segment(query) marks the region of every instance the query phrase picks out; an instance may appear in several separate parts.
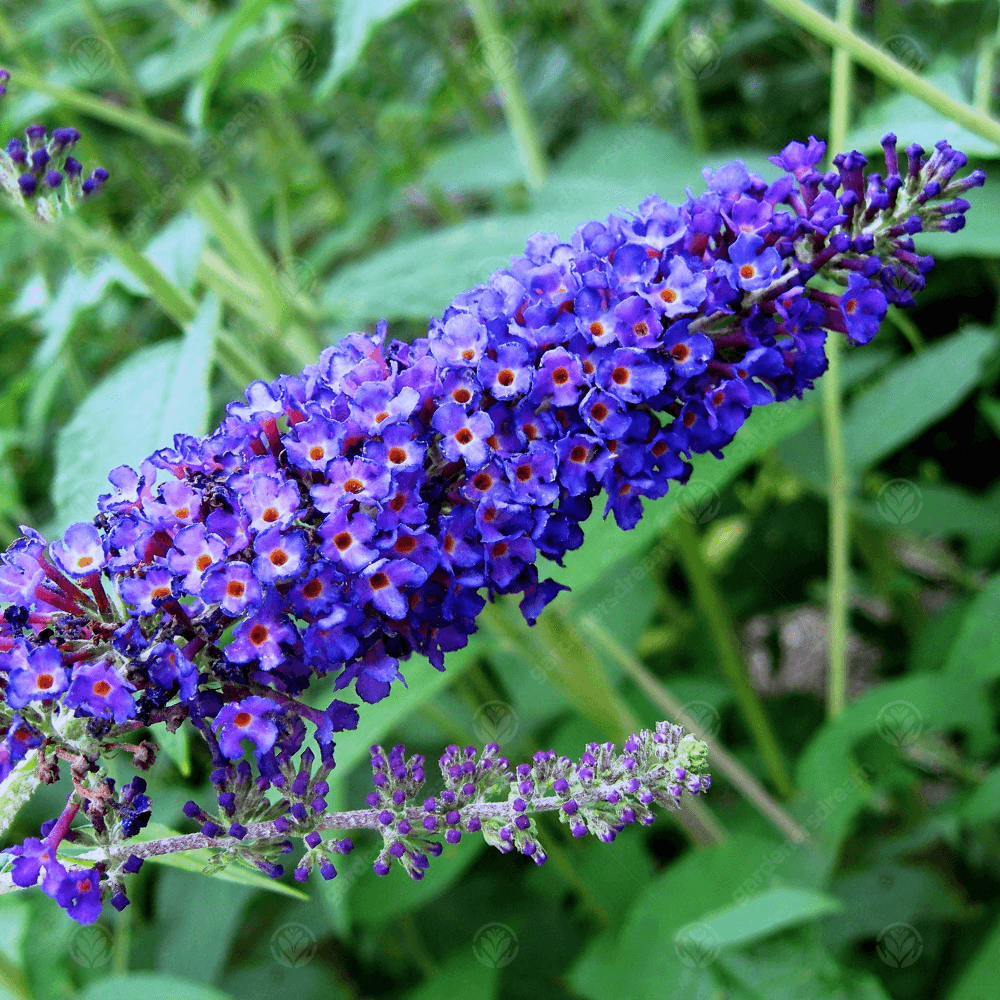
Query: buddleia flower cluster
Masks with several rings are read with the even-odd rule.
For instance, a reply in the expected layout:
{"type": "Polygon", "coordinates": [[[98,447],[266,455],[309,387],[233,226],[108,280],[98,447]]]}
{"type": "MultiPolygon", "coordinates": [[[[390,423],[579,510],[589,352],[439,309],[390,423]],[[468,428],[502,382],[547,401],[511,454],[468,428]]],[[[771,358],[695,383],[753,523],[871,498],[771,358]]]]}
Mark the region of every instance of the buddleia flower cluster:
{"type": "MultiPolygon", "coordinates": [[[[753,410],[800,396],[825,369],[828,331],[859,345],[871,341],[890,303],[911,305],[934,261],[916,252],[912,236],[924,230],[957,231],[969,206],[961,195],[985,180],[979,169],[959,178],[966,157],[942,141],[929,156],[913,144],[901,166],[894,135],[883,139],[885,173],[866,172],[860,152],[838,155],[832,172],[820,173],[824,142],[791,143],[771,160],[786,174],[770,184],[738,160],[704,175],[708,190],[676,207],[652,195],[634,211],[584,223],[563,243],[555,233],[532,236],[523,255],[453,301],[413,343],[389,338],[383,321],[373,335],[349,334],[297,375],[253,383],[205,438],[180,435],[136,469],[116,468],[93,521],[75,524],[53,543],[28,528],[0,560],[0,672],[4,685],[0,778],[34,751],[43,777],[53,778],[57,758],[75,762],[73,802],[91,808],[104,754],[140,728],[191,724],[202,733],[214,762],[218,795],[287,788],[310,735],[325,770],[334,766],[334,734],[358,724],[358,704],[336,698],[320,709],[305,699],[313,680],[329,678],[335,691],[371,704],[389,695],[406,659],[418,652],[442,670],[447,653],[465,646],[487,599],[516,594],[529,625],[563,587],[539,571],[542,559],[557,562],[583,542],[582,525],[597,499],[623,530],[636,526],[644,502],[687,480],[693,453],[720,455],[753,410]],[[810,286],[817,276],[843,287],[839,295],[810,286]]],[[[311,823],[326,805],[321,792],[298,803],[311,823]]]]}
{"type": "MultiPolygon", "coordinates": [[[[0,152],[0,186],[8,199],[16,205],[31,208],[39,219],[49,222],[65,211],[71,210],[80,200],[98,192],[110,174],[100,166],[85,177],[82,164],[71,153],[82,134],[74,127],[55,128],[49,136],[44,125],[34,124],[25,128],[25,140],[13,137],[0,152]]],[[[0,99],[5,95],[10,74],[6,69],[0,69],[0,99]]]]}

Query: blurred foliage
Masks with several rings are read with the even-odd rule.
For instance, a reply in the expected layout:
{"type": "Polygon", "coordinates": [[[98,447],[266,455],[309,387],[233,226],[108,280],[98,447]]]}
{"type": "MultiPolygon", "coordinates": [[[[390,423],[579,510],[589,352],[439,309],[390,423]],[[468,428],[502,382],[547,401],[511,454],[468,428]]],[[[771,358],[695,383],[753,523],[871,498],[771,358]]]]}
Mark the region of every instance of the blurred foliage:
{"type": "MultiPolygon", "coordinates": [[[[1000,944],[1000,750],[996,736],[1000,666],[1000,420],[997,294],[999,189],[993,180],[975,198],[967,229],[920,242],[940,259],[911,322],[887,320],[874,347],[845,352],[846,442],[851,470],[851,703],[838,721],[825,723],[826,473],[817,399],[757,412],[722,460],[699,458],[690,486],[667,495],[628,536],[594,518],[585,545],[557,575],[574,588],[530,633],[498,607],[443,675],[416,661],[406,671],[409,688],[366,712],[361,730],[341,740],[331,807],[361,803],[367,745],[388,739],[432,755],[446,743],[500,740],[511,757],[622,735],[678,704],[732,755],[706,802],[715,845],[666,817],[612,846],[571,841],[552,823],[550,861],[541,869],[468,843],[449,848],[420,885],[369,874],[375,844],[364,840],[331,884],[309,883],[304,899],[164,865],[146,865],[126,912],[79,929],[37,892],[0,898],[0,995],[26,1000],[408,997],[676,997],[983,1000],[994,995],[1000,944]],[[673,542],[676,517],[692,526],[797,789],[780,805],[690,590],[673,542]],[[743,775],[758,777],[769,815],[743,775]]],[[[335,337],[387,317],[396,335],[416,335],[455,293],[482,280],[538,230],[560,232],[655,192],[674,199],[733,154],[772,177],[765,154],[828,127],[830,52],[822,43],[752,0],[517,0],[497,6],[498,35],[482,39],[468,10],[453,0],[9,1],[0,14],[0,56],[15,78],[1,110],[6,135],[38,120],[83,129],[82,160],[112,172],[103,196],[48,230],[4,210],[0,224],[0,541],[10,542],[22,522],[53,532],[88,513],[109,469],[168,443],[174,431],[205,431],[249,380],[298,369],[335,337]],[[495,78],[516,80],[548,165],[544,184],[528,185],[517,134],[509,133],[495,78]]],[[[856,30],[944,91],[988,113],[997,106],[997,8],[985,0],[871,0],[861,9],[856,30]]],[[[942,136],[985,163],[999,150],[868,71],[857,71],[853,146],[874,153],[883,130],[929,145],[942,136]]],[[[188,829],[180,805],[208,788],[208,756],[175,744],[151,772],[161,828],[188,829]]],[[[48,787],[22,813],[12,837],[33,834],[62,792],[48,787]]]]}

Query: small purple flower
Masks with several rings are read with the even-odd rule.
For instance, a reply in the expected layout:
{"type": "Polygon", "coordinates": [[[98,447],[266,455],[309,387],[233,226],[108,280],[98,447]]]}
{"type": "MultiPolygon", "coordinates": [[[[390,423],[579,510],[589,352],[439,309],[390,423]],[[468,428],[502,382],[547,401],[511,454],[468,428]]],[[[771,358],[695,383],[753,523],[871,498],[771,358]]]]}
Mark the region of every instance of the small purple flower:
{"type": "Polygon", "coordinates": [[[496,361],[487,356],[480,361],[478,369],[478,376],[484,388],[497,400],[513,399],[526,394],[531,388],[533,371],[529,364],[528,352],[522,344],[516,342],[499,345],[496,351],[496,361]]]}
{"type": "Polygon", "coordinates": [[[407,559],[381,559],[365,568],[356,584],[356,592],[360,601],[371,601],[373,606],[391,618],[398,620],[406,617],[408,606],[404,589],[410,590],[421,585],[427,578],[427,571],[407,559]]]}
{"type": "Polygon", "coordinates": [[[435,358],[442,367],[456,367],[465,366],[475,368],[481,359],[487,342],[487,332],[485,327],[469,313],[459,313],[452,316],[442,324],[440,335],[430,339],[431,350],[435,358]]]}
{"type": "Polygon", "coordinates": [[[174,536],[173,545],[166,557],[167,565],[172,572],[178,576],[184,574],[180,585],[189,594],[198,594],[201,588],[202,579],[206,571],[220,563],[227,555],[227,545],[218,535],[208,533],[204,525],[199,523],[189,525],[183,528],[174,536]]]}
{"type": "Polygon", "coordinates": [[[167,568],[154,566],[142,577],[125,578],[120,581],[119,590],[124,601],[132,605],[132,614],[143,615],[155,614],[164,602],[173,597],[174,576],[167,568]]]}
{"type": "Polygon", "coordinates": [[[74,870],[66,873],[55,894],[55,899],[71,919],[82,925],[88,925],[97,921],[101,912],[100,871],[94,868],[86,871],[74,870]]]}
{"type": "Polygon", "coordinates": [[[81,663],[74,670],[71,683],[62,701],[69,707],[77,709],[77,714],[112,720],[120,724],[135,716],[135,704],[131,693],[136,689],[123,679],[107,660],[100,660],[90,663],[81,663]]]}
{"type": "Polygon", "coordinates": [[[375,532],[375,525],[371,518],[360,512],[350,516],[343,510],[338,510],[326,516],[319,529],[319,534],[323,541],[321,549],[324,556],[332,561],[341,563],[347,570],[358,570],[372,562],[378,554],[376,549],[367,547],[366,543],[371,540],[375,532]]]}
{"type": "Polygon", "coordinates": [[[469,469],[478,469],[486,462],[489,452],[487,440],[493,433],[494,425],[489,416],[480,410],[467,415],[464,408],[450,401],[436,411],[432,419],[432,427],[443,435],[441,442],[441,449],[450,461],[464,460],[469,469]]]}
{"type": "Polygon", "coordinates": [[[657,311],[671,319],[682,314],[696,311],[706,299],[707,278],[703,272],[693,273],[684,257],[674,257],[670,263],[668,273],[662,281],[650,285],[648,291],[642,293],[642,297],[657,311]]]}
{"type": "Polygon", "coordinates": [[[340,457],[343,437],[343,426],[334,423],[319,415],[313,415],[308,419],[295,425],[294,438],[286,438],[285,447],[290,461],[298,468],[323,472],[334,458],[340,457]]]}
{"type": "Polygon", "coordinates": [[[609,393],[626,402],[636,403],[655,395],[664,387],[667,377],[663,367],[648,357],[647,353],[628,348],[614,350],[609,357],[600,363],[597,374],[598,384],[609,393]]]}
{"type": "Polygon", "coordinates": [[[581,416],[594,433],[600,437],[610,439],[617,439],[626,432],[631,422],[626,406],[615,396],[594,387],[582,401],[580,408],[581,416]]]}
{"type": "Polygon", "coordinates": [[[320,512],[331,513],[357,501],[368,503],[381,501],[387,497],[391,486],[391,476],[390,471],[364,459],[335,459],[326,472],[329,482],[313,486],[310,492],[315,506],[320,512]]]}
{"type": "Polygon", "coordinates": [[[12,708],[22,708],[35,700],[46,700],[60,696],[69,687],[69,675],[62,663],[62,658],[57,648],[51,645],[44,645],[30,650],[22,665],[11,669],[4,695],[6,701],[12,708]]]}
{"type": "Polygon", "coordinates": [[[258,661],[262,670],[270,671],[282,665],[288,657],[281,645],[294,643],[298,636],[296,628],[281,610],[282,602],[276,591],[271,590],[262,607],[233,628],[233,640],[224,650],[227,661],[238,663],[258,661]]]}
{"type": "Polygon", "coordinates": [[[254,540],[254,548],[257,554],[253,564],[254,572],[260,582],[265,584],[297,577],[306,568],[309,548],[302,530],[294,530],[283,533],[279,528],[271,528],[257,535],[254,540]]]}
{"type": "Polygon", "coordinates": [[[234,618],[244,613],[247,609],[259,606],[262,598],[260,586],[250,566],[242,562],[230,562],[209,571],[204,578],[201,590],[201,598],[210,604],[217,604],[230,617],[234,618]]]}
{"type": "Polygon", "coordinates": [[[278,736],[278,728],[269,716],[279,710],[278,705],[266,697],[251,696],[237,702],[224,705],[213,721],[213,727],[216,731],[220,750],[230,760],[239,759],[244,755],[240,740],[249,739],[253,745],[255,755],[259,758],[273,748],[278,736]]]}
{"type": "Polygon", "coordinates": [[[262,531],[270,527],[284,528],[289,526],[300,509],[300,499],[298,490],[293,482],[284,482],[273,476],[264,473],[254,476],[249,493],[240,494],[240,503],[243,510],[250,519],[251,528],[255,531],[262,531]]]}
{"type": "Polygon", "coordinates": [[[534,379],[532,399],[537,400],[551,399],[554,406],[570,406],[576,403],[580,394],[580,388],[585,382],[582,365],[579,358],[562,347],[558,347],[544,353],[534,379]]]}
{"type": "Polygon", "coordinates": [[[840,309],[846,325],[848,338],[853,344],[867,344],[873,338],[886,314],[887,308],[886,296],[872,283],[857,273],[850,273],[846,292],[840,297],[840,309]]]}
{"type": "Polygon", "coordinates": [[[765,240],[757,234],[741,233],[729,249],[731,263],[717,262],[717,266],[733,286],[751,291],[766,287],[781,273],[781,258],[773,246],[762,249],[765,240]]]}
{"type": "Polygon", "coordinates": [[[678,320],[670,326],[664,334],[663,343],[664,350],[673,362],[672,372],[684,378],[688,378],[704,371],[714,354],[714,346],[711,340],[703,334],[690,332],[688,320],[678,320]]]}
{"type": "Polygon", "coordinates": [[[53,542],[50,547],[50,552],[59,567],[72,576],[77,577],[88,576],[101,570],[108,561],[100,534],[93,523],[75,523],[67,530],[62,538],[53,542]]]}
{"type": "Polygon", "coordinates": [[[650,307],[646,299],[639,295],[631,295],[615,307],[614,312],[617,322],[615,330],[618,340],[623,346],[640,347],[653,347],[658,345],[662,337],[663,325],[659,314],[650,307]]]}

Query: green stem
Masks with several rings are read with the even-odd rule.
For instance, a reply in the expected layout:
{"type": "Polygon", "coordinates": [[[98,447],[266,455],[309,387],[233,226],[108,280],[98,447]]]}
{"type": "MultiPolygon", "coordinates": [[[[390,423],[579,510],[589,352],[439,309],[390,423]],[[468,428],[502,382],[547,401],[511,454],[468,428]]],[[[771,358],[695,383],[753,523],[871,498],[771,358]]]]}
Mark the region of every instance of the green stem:
{"type": "Polygon", "coordinates": [[[469,7],[487,67],[497,88],[507,121],[516,145],[528,185],[533,188],[541,187],[546,178],[546,158],[528,104],[520,87],[514,68],[513,45],[503,32],[492,0],[469,0],[469,7]]]}
{"type": "Polygon", "coordinates": [[[635,656],[618,643],[592,615],[587,614],[580,621],[581,626],[615,661],[664,715],[684,727],[706,743],[713,770],[717,768],[779,833],[795,842],[808,841],[808,836],[791,815],[774,800],[753,774],[746,769],[714,736],[688,715],[679,699],[635,656]]]}
{"type": "Polygon", "coordinates": [[[802,0],[763,0],[766,4],[813,35],[833,46],[844,48],[854,60],[882,79],[910,93],[928,105],[974,133],[1000,146],[1000,122],[981,111],[952,97],[901,64],[876,46],[821,13],[802,0]]]}
{"type": "MultiPolygon", "coordinates": [[[[828,679],[827,713],[830,718],[838,717],[846,705],[848,679],[847,644],[848,610],[849,529],[848,519],[849,475],[844,438],[840,362],[841,342],[838,334],[834,331],[827,340],[828,369],[823,379],[824,428],[829,479],[828,524],[828,605],[827,609],[828,679]]],[[[842,47],[834,51],[831,79],[830,119],[829,130],[831,151],[842,149],[849,123],[852,74],[850,54],[842,47]]],[[[849,31],[853,20],[855,0],[838,0],[836,24],[849,31]]]]}
{"type": "Polygon", "coordinates": [[[973,106],[988,115],[989,113],[992,96],[992,86],[995,68],[996,53],[1000,43],[1000,15],[998,21],[996,29],[992,37],[985,37],[981,42],[979,55],[977,59],[973,96],[973,106]]]}
{"type": "Polygon", "coordinates": [[[789,797],[794,790],[792,779],[785,765],[779,745],[760,698],[750,685],[739,649],[735,628],[709,567],[702,556],[699,537],[691,523],[681,518],[675,520],[673,526],[683,568],[691,589],[696,607],[709,629],[721,666],[735,693],[742,713],[750,729],[756,746],[781,797],[789,797]]]}
{"type": "Polygon", "coordinates": [[[128,93],[134,106],[146,114],[151,114],[138,82],[124,58],[123,54],[102,14],[93,0],[79,0],[80,4],[99,37],[110,47],[113,58],[114,68],[119,80],[128,93]]]}
{"type": "Polygon", "coordinates": [[[687,19],[681,10],[674,19],[670,29],[670,42],[673,52],[674,73],[681,110],[692,147],[696,152],[703,153],[708,151],[707,133],[701,107],[696,80],[680,71],[678,53],[687,35],[687,19]]]}
{"type": "Polygon", "coordinates": [[[827,711],[829,718],[836,718],[845,708],[848,678],[847,655],[849,526],[848,517],[849,474],[843,432],[843,416],[840,383],[840,358],[841,346],[838,334],[834,333],[827,340],[828,369],[822,380],[825,442],[829,474],[828,483],[829,502],[828,523],[828,607],[827,620],[829,661],[827,711]]]}
{"type": "Polygon", "coordinates": [[[890,305],[886,317],[897,327],[907,340],[915,353],[921,353],[925,346],[919,329],[907,313],[895,306],[890,305]]]}

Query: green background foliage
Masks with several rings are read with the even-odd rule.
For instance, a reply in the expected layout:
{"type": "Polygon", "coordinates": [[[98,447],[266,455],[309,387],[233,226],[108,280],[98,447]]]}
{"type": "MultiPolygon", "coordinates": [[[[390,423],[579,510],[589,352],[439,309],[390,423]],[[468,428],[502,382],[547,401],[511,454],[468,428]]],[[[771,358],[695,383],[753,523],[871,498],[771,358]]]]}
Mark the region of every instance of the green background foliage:
{"type": "MultiPolygon", "coordinates": [[[[711,736],[715,784],[700,809],[625,833],[614,846],[575,841],[546,821],[550,861],[541,868],[471,841],[447,849],[422,883],[370,874],[376,844],[362,836],[334,882],[281,886],[237,870],[206,879],[201,856],[148,865],[133,882],[133,907],[78,929],[38,892],[0,896],[0,997],[169,1000],[494,997],[983,1000],[994,995],[1000,948],[1000,750],[996,736],[1000,666],[1000,424],[998,322],[1000,187],[975,192],[966,230],[919,240],[940,259],[916,311],[890,316],[873,346],[840,352],[848,521],[848,707],[826,719],[829,474],[820,394],[755,413],[722,460],[698,458],[690,485],[648,505],[648,516],[628,535],[594,516],[584,545],[554,575],[573,588],[529,631],[504,603],[488,610],[481,633],[439,673],[422,660],[406,666],[407,688],[363,712],[361,729],[339,741],[331,808],[362,804],[368,745],[380,739],[434,756],[446,743],[500,741],[513,759],[550,746],[567,753],[664,718],[700,724],[711,736]]],[[[733,155],[774,178],[766,153],[830,128],[831,35],[798,0],[473,0],[212,1],[11,0],[0,15],[0,56],[15,78],[1,109],[5,135],[36,121],[83,128],[82,161],[111,170],[103,195],[47,229],[6,208],[0,216],[0,542],[11,542],[22,522],[52,533],[89,514],[108,470],[169,443],[173,432],[204,432],[250,380],[298,370],[338,336],[386,317],[395,336],[417,336],[456,293],[487,278],[537,230],[560,233],[654,192],[674,200],[733,155]]],[[[874,155],[884,130],[928,146],[944,136],[990,170],[997,155],[997,5],[991,0],[872,0],[854,19],[849,145],[874,155]]],[[[202,748],[172,739],[150,775],[158,834],[189,829],[182,802],[212,797],[202,748]]],[[[7,835],[19,840],[59,809],[62,786],[41,789],[7,835]]]]}

